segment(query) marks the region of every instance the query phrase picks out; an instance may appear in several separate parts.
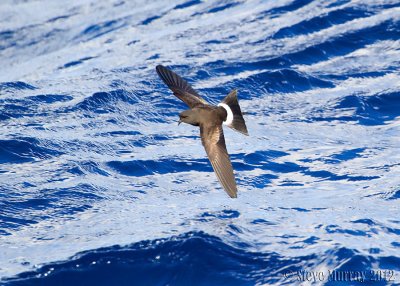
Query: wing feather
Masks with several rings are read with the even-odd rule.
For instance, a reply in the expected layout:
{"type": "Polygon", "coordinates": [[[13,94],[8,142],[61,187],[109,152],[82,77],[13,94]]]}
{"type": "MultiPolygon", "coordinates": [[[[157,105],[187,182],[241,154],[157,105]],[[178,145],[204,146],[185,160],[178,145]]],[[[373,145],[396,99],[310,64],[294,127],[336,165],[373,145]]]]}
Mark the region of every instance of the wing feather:
{"type": "Polygon", "coordinates": [[[164,82],[172,91],[175,96],[176,96],[184,102],[191,108],[195,107],[199,105],[207,105],[208,103],[190,86],[188,82],[172,71],[161,65],[156,66],[156,70],[159,76],[164,82]]]}
{"type": "Polygon", "coordinates": [[[232,166],[226,147],[222,126],[222,125],[210,127],[200,126],[201,136],[202,142],[212,166],[218,178],[224,189],[230,197],[235,198],[237,197],[237,188],[232,166]]]}

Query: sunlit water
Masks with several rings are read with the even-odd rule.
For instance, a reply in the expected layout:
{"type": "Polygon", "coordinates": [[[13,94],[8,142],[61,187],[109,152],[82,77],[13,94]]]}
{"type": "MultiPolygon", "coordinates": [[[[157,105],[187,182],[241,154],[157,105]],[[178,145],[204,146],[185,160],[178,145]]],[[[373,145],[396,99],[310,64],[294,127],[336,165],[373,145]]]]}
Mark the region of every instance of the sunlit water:
{"type": "Polygon", "coordinates": [[[382,285],[400,281],[400,57],[400,2],[387,0],[353,1],[340,0],[226,1],[5,1],[0,4],[0,282],[9,285],[213,285],[295,284],[316,282],[327,285],[339,285],[327,278],[311,280],[297,274],[306,272],[327,274],[331,271],[387,271],[393,275],[373,281],[369,275],[366,282],[382,285]],[[232,89],[237,88],[250,135],[246,137],[225,128],[225,135],[238,183],[239,199],[230,199],[218,183],[199,140],[199,130],[189,125],[177,125],[178,113],[188,108],[171,94],[155,73],[156,64],[167,65],[187,79],[210,102],[217,103],[232,89]]]}

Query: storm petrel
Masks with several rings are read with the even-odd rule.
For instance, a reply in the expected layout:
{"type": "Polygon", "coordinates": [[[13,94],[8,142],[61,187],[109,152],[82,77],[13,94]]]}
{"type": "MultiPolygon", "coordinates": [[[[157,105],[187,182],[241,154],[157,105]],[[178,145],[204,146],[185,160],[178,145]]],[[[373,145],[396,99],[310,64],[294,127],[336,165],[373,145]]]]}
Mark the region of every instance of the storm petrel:
{"type": "Polygon", "coordinates": [[[210,105],[183,79],[178,75],[162,65],[157,65],[156,70],[159,76],[172,91],[174,95],[187,104],[191,108],[184,111],[179,114],[179,124],[182,122],[200,127],[200,132],[201,140],[213,168],[218,178],[224,189],[231,198],[237,198],[237,188],[232,166],[226,147],[222,125],[223,124],[245,135],[249,134],[238,102],[236,89],[232,91],[216,106],[210,105]]]}

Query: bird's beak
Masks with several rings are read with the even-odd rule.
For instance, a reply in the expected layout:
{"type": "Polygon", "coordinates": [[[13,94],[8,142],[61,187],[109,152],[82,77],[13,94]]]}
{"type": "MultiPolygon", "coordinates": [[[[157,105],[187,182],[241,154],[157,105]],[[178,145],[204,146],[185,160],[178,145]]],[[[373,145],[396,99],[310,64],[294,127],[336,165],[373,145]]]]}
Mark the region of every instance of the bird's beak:
{"type": "Polygon", "coordinates": [[[178,127],[182,122],[181,119],[179,119],[178,123],[178,127]]]}

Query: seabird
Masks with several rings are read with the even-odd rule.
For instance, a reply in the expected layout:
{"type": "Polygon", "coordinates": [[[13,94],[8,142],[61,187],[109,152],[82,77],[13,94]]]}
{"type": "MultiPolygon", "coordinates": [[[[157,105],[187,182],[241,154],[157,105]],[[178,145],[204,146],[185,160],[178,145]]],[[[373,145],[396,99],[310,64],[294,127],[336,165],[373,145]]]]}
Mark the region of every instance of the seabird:
{"type": "Polygon", "coordinates": [[[159,76],[172,91],[174,95],[187,104],[191,108],[184,111],[179,114],[179,124],[182,122],[200,127],[200,132],[201,140],[213,168],[218,178],[224,189],[231,198],[237,198],[237,188],[232,166],[226,147],[224,135],[222,126],[223,124],[245,135],[249,134],[238,102],[236,89],[232,91],[216,106],[210,105],[183,79],[178,75],[160,64],[155,68],[159,76]]]}

